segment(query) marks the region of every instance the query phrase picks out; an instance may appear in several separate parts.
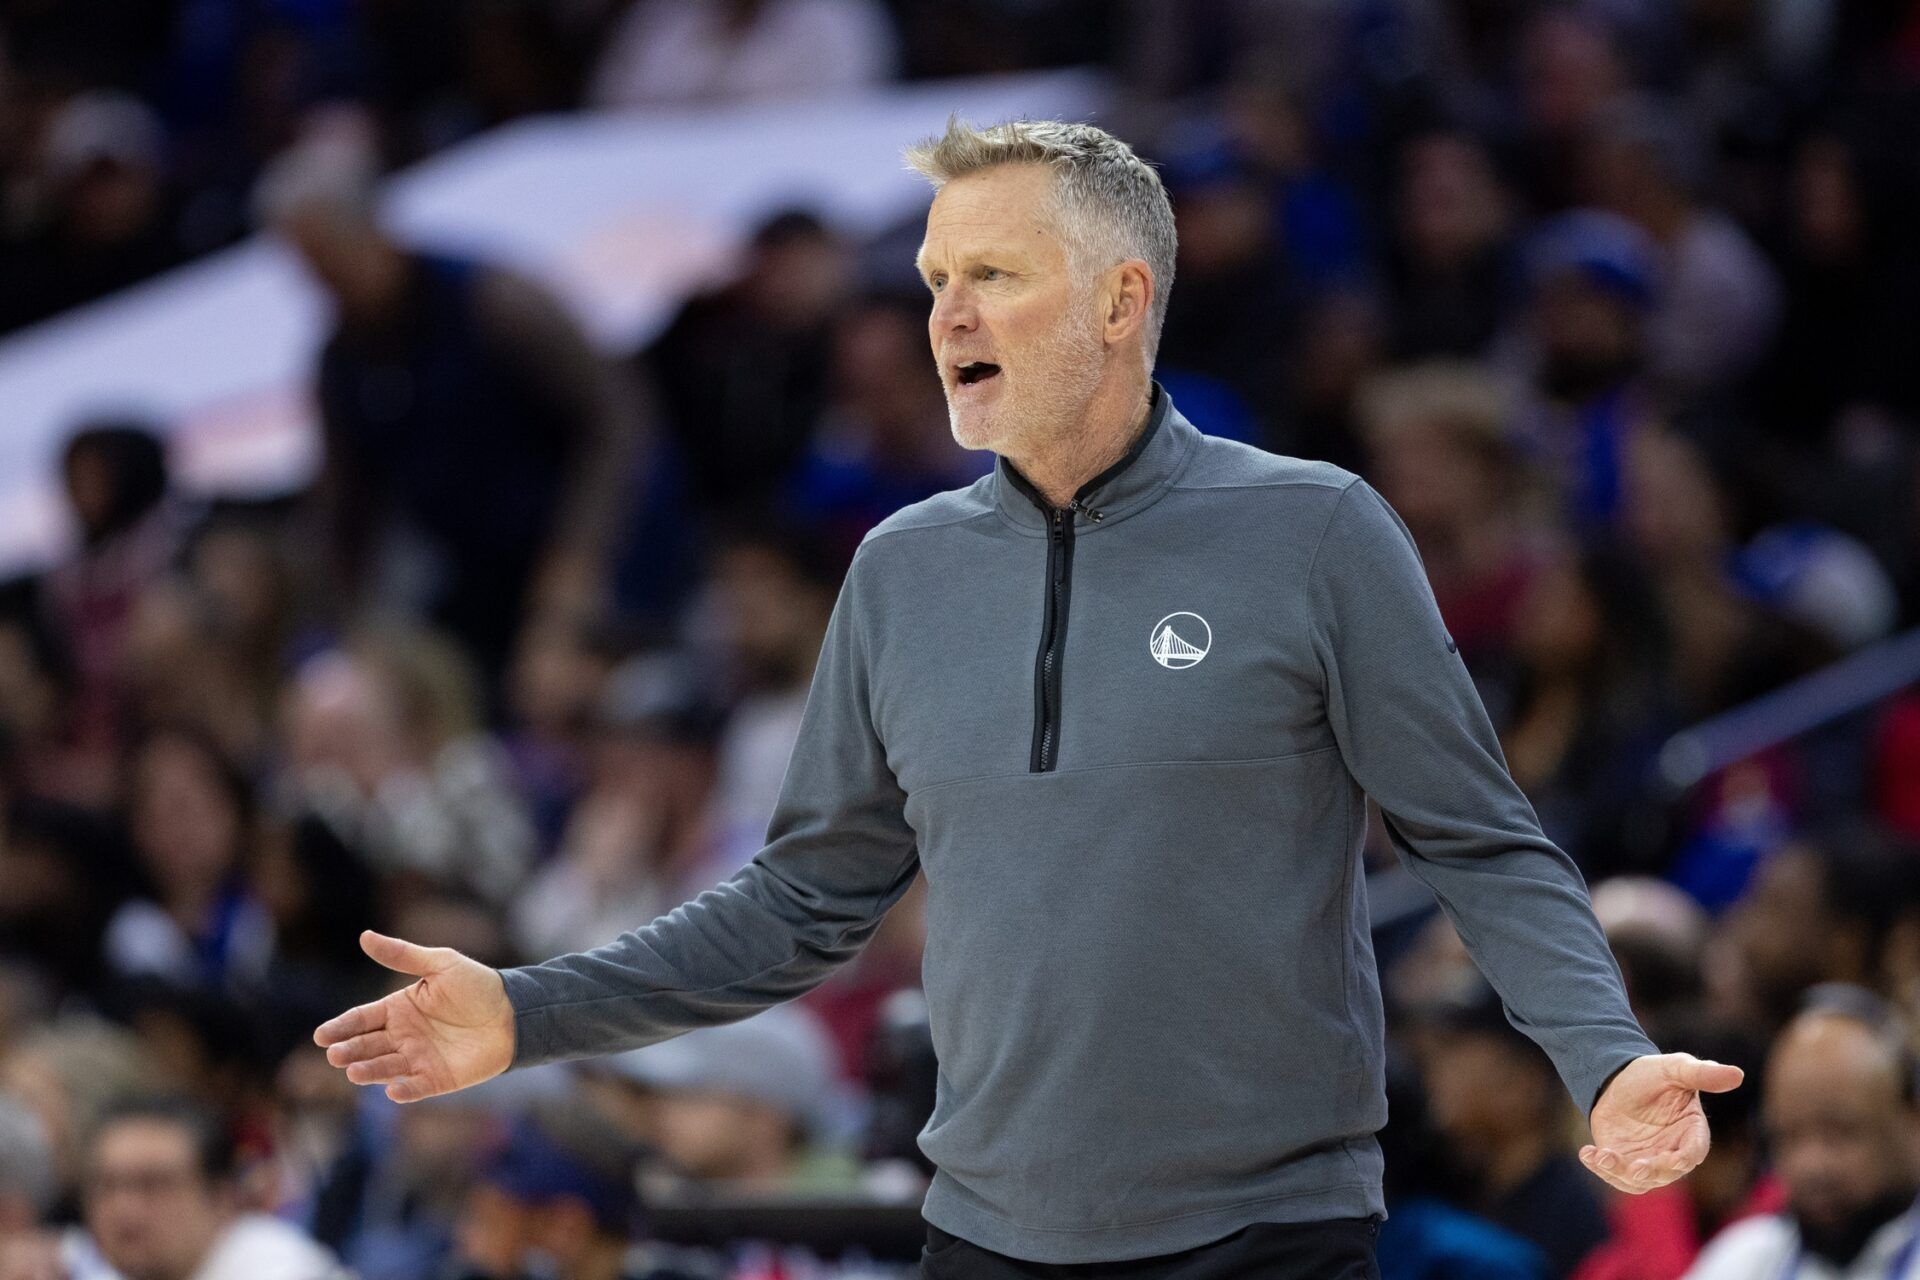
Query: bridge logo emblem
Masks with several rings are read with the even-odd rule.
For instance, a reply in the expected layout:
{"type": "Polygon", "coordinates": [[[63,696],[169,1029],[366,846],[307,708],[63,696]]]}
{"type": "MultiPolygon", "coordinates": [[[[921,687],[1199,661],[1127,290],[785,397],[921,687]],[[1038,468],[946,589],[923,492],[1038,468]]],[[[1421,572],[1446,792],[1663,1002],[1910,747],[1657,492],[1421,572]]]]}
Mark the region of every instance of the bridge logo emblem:
{"type": "Polygon", "coordinates": [[[1198,614],[1183,611],[1168,615],[1155,624],[1150,634],[1149,651],[1154,660],[1165,668],[1182,669],[1195,665],[1206,657],[1211,647],[1212,637],[1209,624],[1198,614]]]}

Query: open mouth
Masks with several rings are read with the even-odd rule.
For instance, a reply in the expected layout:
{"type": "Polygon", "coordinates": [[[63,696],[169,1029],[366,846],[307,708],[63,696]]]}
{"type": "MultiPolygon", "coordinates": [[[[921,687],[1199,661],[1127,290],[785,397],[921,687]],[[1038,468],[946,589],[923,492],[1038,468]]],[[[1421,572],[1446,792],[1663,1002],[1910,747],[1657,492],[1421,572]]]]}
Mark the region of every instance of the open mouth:
{"type": "Polygon", "coordinates": [[[973,386],[987,381],[999,375],[1001,366],[989,362],[975,361],[959,365],[956,370],[957,383],[962,386],[973,386]]]}

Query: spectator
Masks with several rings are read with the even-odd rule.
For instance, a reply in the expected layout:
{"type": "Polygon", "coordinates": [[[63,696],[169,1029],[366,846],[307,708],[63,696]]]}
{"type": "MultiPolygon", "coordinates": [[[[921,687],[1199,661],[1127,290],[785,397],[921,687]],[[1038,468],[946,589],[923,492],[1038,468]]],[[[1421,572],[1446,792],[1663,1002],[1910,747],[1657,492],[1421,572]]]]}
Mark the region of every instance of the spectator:
{"type": "Polygon", "coordinates": [[[1547,213],[1559,212],[1575,202],[1578,177],[1576,166],[1579,146],[1610,104],[1629,86],[1630,77],[1619,41],[1596,8],[1554,6],[1533,10],[1518,36],[1519,159],[1528,180],[1532,206],[1547,213]]]}
{"type": "Polygon", "coordinates": [[[517,1125],[510,1141],[471,1195],[458,1230],[459,1260],[450,1275],[462,1280],[507,1280],[536,1274],[556,1280],[722,1280],[730,1273],[723,1258],[701,1251],[631,1243],[641,1216],[633,1175],[637,1151],[613,1139],[585,1113],[569,1110],[531,1115],[517,1125]]]}
{"type": "Polygon", "coordinates": [[[1523,445],[1561,490],[1562,502],[1579,529],[1602,529],[1620,516],[1625,459],[1635,440],[1657,421],[1656,405],[1644,378],[1648,315],[1657,300],[1657,267],[1652,244],[1638,228],[1614,215],[1582,209],[1548,222],[1532,239],[1527,267],[1529,291],[1524,333],[1508,347],[1522,346],[1534,403],[1522,408],[1521,428],[1523,445]]]}
{"type": "Polygon", "coordinates": [[[1502,184],[1486,147],[1468,133],[1431,133],[1411,139],[1401,150],[1388,273],[1393,297],[1391,346],[1397,358],[1470,357],[1485,353],[1496,334],[1514,284],[1510,241],[1513,223],[1512,197],[1502,184]]]}
{"type": "Polygon", "coordinates": [[[1378,1248],[1381,1280],[1545,1280],[1549,1263],[1539,1249],[1522,1238],[1450,1202],[1458,1193],[1448,1141],[1435,1130],[1418,1075],[1405,1061],[1388,1063],[1389,1123],[1380,1138],[1387,1171],[1385,1192],[1390,1212],[1381,1229],[1378,1248]]]}
{"type": "Polygon", "coordinates": [[[874,0],[643,0],[630,6],[613,30],[592,81],[590,98],[598,106],[627,107],[669,102],[788,98],[855,88],[891,77],[896,61],[896,39],[886,9],[874,0]]]}
{"type": "Polygon", "coordinates": [[[1434,1122],[1461,1161],[1467,1207],[1532,1244],[1546,1256],[1549,1276],[1569,1277],[1587,1253],[1607,1237],[1598,1191],[1557,1136],[1567,1125],[1565,1098],[1548,1059],[1507,1022],[1499,999],[1483,986],[1467,1003],[1438,1010],[1438,1023],[1427,1041],[1426,1072],[1434,1122]]]}
{"type": "Polygon", "coordinates": [[[54,116],[43,143],[44,175],[48,193],[44,225],[5,263],[9,287],[0,293],[0,333],[33,323],[149,277],[178,261],[179,253],[169,222],[161,126],[149,107],[126,94],[93,91],[75,96],[54,116]]]}
{"type": "MultiPolygon", "coordinates": [[[[1702,1103],[1715,1138],[1708,1158],[1686,1181],[1639,1197],[1612,1197],[1607,1210],[1612,1237],[1586,1258],[1574,1280],[1681,1280],[1708,1242],[1731,1223],[1780,1210],[1784,1197],[1778,1181],[1764,1171],[1762,1141],[1758,1126],[1759,1091],[1745,1088],[1702,1103]]],[[[1757,1046],[1740,1032],[1670,1018],[1663,1025],[1669,1041],[1697,1054],[1714,1053],[1714,1059],[1742,1066],[1750,1082],[1759,1085],[1757,1046]]]]}
{"type": "Polygon", "coordinates": [[[1648,780],[1658,748],[1679,725],[1673,717],[1665,614],[1637,566],[1608,548],[1566,553],[1546,562],[1527,584],[1517,603],[1512,666],[1502,741],[1511,773],[1531,798],[1546,830],[1592,877],[1650,869],[1661,856],[1666,832],[1646,820],[1651,794],[1648,780]]]}
{"type": "Polygon", "coordinates": [[[32,1111],[17,1102],[0,1095],[0,1275],[5,1275],[7,1247],[38,1227],[51,1207],[57,1189],[52,1151],[40,1119],[32,1111]]]}
{"type": "Polygon", "coordinates": [[[832,390],[818,433],[797,468],[784,505],[796,522],[820,532],[833,548],[841,565],[848,562],[864,533],[899,508],[971,480],[983,471],[983,456],[962,451],[952,438],[939,379],[927,356],[924,307],[919,300],[873,298],[856,305],[839,324],[835,333],[832,390]]]}
{"type": "Polygon", "coordinates": [[[276,1219],[243,1211],[236,1202],[233,1144],[216,1119],[186,1103],[144,1101],[126,1104],[107,1115],[90,1141],[86,1177],[86,1233],[70,1233],[62,1243],[63,1260],[73,1280],[110,1280],[115,1274],[133,1280],[344,1280],[345,1274],[330,1254],[291,1226],[276,1219]]]}
{"type": "Polygon", "coordinates": [[[1437,362],[1387,371],[1366,383],[1359,398],[1359,417],[1374,485],[1394,507],[1415,538],[1449,634],[1475,668],[1505,656],[1513,642],[1527,585],[1536,572],[1535,557],[1527,546],[1521,468],[1509,436],[1512,408],[1504,387],[1482,371],[1467,364],[1437,362]]]}
{"type": "Polygon", "coordinates": [[[716,883],[739,869],[763,844],[791,753],[832,601],[833,570],[825,562],[825,554],[803,534],[770,528],[734,532],[715,553],[709,581],[692,613],[696,646],[718,666],[717,679],[732,705],[718,743],[718,772],[711,806],[717,844],[714,859],[690,875],[716,883]]]}
{"type": "Polygon", "coordinates": [[[108,964],[117,975],[150,975],[183,987],[250,995],[259,993],[273,955],[272,921],[248,884],[257,840],[253,788],[209,740],[189,730],[157,731],[138,746],[131,759],[128,784],[128,826],[149,891],[123,905],[108,923],[102,945],[108,964]]]}
{"type": "Polygon", "coordinates": [[[1689,1280],[1743,1280],[1758,1275],[1865,1277],[1906,1273],[1911,1264],[1920,1174],[1913,1143],[1920,1119],[1914,1098],[1915,1074],[1902,1025],[1873,995],[1856,987],[1827,990],[1781,1032],[1769,1060],[1764,1098],[1765,1123],[1788,1201],[1786,1212],[1754,1218],[1726,1230],[1687,1274],[1689,1280]]]}
{"type": "Polygon", "coordinates": [[[442,637],[405,627],[367,630],[349,639],[347,648],[313,657],[297,674],[286,702],[287,800],[326,823],[336,838],[383,875],[419,877],[433,885],[473,891],[486,901],[500,903],[512,893],[532,859],[535,833],[520,800],[509,788],[510,762],[498,745],[480,730],[478,696],[469,668],[456,648],[442,637]]]}
{"type": "Polygon", "coordinates": [[[1597,123],[1586,164],[1592,202],[1633,220],[1659,245],[1662,261],[1660,298],[1648,320],[1649,371],[1660,385],[1686,402],[1725,397],[1757,364],[1771,340],[1781,312],[1781,286],[1776,272],[1738,223],[1724,213],[1702,204],[1696,193],[1706,181],[1702,147],[1682,119],[1648,100],[1617,103],[1597,123]]]}
{"type": "Polygon", "coordinates": [[[0,1059],[0,1090],[24,1103],[38,1117],[53,1153],[52,1168],[58,1195],[49,1217],[52,1221],[69,1222],[78,1214],[78,1198],[88,1136],[111,1108],[157,1088],[157,1073],[132,1034],[94,1017],[68,1014],[39,1027],[0,1059]]]}
{"type": "Polygon", "coordinates": [[[847,287],[848,255],[839,238],[811,213],[787,210],[767,220],[752,234],[740,275],[722,286],[689,299],[642,359],[650,381],[657,385],[676,454],[685,469],[696,504],[703,512],[741,515],[766,509],[806,452],[827,401],[834,324],[847,287]]]}
{"type": "Polygon", "coordinates": [[[592,945],[662,914],[711,884],[715,834],[708,816],[721,715],[683,661],[655,653],[631,660],[611,675],[604,700],[593,782],[575,809],[555,858],[531,878],[510,911],[515,940],[528,955],[592,945]]]}
{"type": "MultiPolygon", "coordinates": [[[[169,570],[181,552],[187,515],[170,496],[164,445],[156,429],[144,423],[104,421],[83,426],[69,439],[63,461],[67,494],[79,532],[78,552],[46,576],[44,594],[51,630],[70,656],[73,684],[68,723],[77,747],[96,772],[122,748],[126,735],[125,648],[141,595],[154,579],[169,570]]],[[[105,797],[90,788],[74,798],[96,803],[105,797]]]]}
{"type": "Polygon", "coordinates": [[[397,520],[425,538],[443,566],[426,605],[431,616],[469,645],[490,677],[503,670],[514,634],[526,612],[600,607],[639,431],[631,390],[547,293],[505,270],[469,259],[412,251],[395,242],[374,221],[370,173],[340,146],[293,153],[263,181],[260,202],[271,223],[295,248],[335,304],[337,323],[321,357],[317,380],[326,441],[323,484],[335,552],[353,598],[371,588],[369,552],[397,520]]]}
{"type": "Polygon", "coordinates": [[[592,1069],[625,1083],[625,1128],[659,1151],[671,1176],[755,1191],[846,1189],[858,1176],[842,1157],[816,1144],[835,1124],[832,1045],[816,1020],[798,1006],[768,1009],[742,1022],[698,1029],[667,1042],[613,1056],[592,1069]]]}

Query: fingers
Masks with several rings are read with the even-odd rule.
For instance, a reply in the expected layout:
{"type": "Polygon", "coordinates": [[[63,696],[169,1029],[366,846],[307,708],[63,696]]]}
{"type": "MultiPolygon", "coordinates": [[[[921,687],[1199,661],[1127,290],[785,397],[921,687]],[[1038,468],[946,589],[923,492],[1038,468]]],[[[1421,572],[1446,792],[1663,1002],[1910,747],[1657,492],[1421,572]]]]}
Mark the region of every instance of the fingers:
{"type": "Polygon", "coordinates": [[[440,1091],[431,1089],[417,1076],[404,1076],[389,1083],[385,1091],[389,1100],[398,1103],[407,1103],[419,1101],[436,1095],[440,1091]]]}
{"type": "Polygon", "coordinates": [[[1737,1088],[1744,1080],[1744,1071],[1739,1067],[1696,1058],[1691,1055],[1677,1054],[1668,1056],[1667,1073],[1671,1080],[1688,1088],[1703,1092],[1721,1093],[1737,1088]]]}
{"type": "Polygon", "coordinates": [[[418,977],[428,975],[444,967],[445,961],[439,949],[424,947],[370,930],[364,930],[360,937],[361,946],[367,955],[383,966],[400,973],[418,977]]]}
{"type": "Polygon", "coordinates": [[[408,1064],[405,1055],[398,1053],[389,1053],[379,1057],[350,1064],[346,1069],[347,1078],[356,1085],[387,1083],[401,1079],[405,1076],[408,1064]]]}
{"type": "Polygon", "coordinates": [[[322,1024],[314,1033],[315,1043],[322,1047],[330,1047],[354,1037],[383,1029],[386,1024],[386,1011],[384,1001],[378,1001],[355,1007],[322,1024]]]}
{"type": "Polygon", "coordinates": [[[1648,1156],[1630,1157],[1610,1149],[1587,1145],[1578,1152],[1581,1162],[1610,1186],[1625,1193],[1637,1195],[1665,1186],[1684,1176],[1699,1164],[1699,1159],[1689,1153],[1675,1152],[1648,1156]]]}
{"type": "Polygon", "coordinates": [[[330,1065],[343,1068],[395,1052],[396,1046],[392,1036],[385,1029],[357,1036],[331,1045],[327,1050],[326,1056],[330,1065]]]}

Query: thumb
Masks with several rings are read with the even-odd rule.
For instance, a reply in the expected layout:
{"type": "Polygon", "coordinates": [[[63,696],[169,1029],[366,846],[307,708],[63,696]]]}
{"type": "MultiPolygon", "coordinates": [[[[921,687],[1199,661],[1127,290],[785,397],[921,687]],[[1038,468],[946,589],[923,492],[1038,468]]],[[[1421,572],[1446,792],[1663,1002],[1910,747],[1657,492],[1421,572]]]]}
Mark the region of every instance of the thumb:
{"type": "Polygon", "coordinates": [[[435,950],[370,930],[364,930],[360,939],[362,948],[368,956],[383,966],[400,973],[415,976],[425,976],[445,967],[435,950]]]}
{"type": "Polygon", "coordinates": [[[1744,1072],[1740,1067],[1694,1058],[1689,1055],[1674,1055],[1674,1060],[1669,1066],[1668,1075],[1673,1082],[1700,1092],[1721,1093],[1730,1091],[1738,1087],[1744,1079],[1744,1072]]]}

